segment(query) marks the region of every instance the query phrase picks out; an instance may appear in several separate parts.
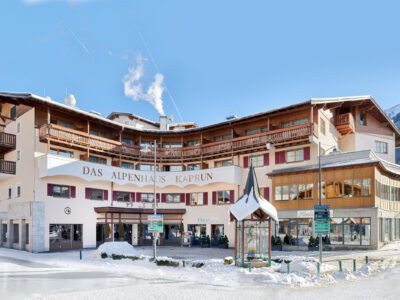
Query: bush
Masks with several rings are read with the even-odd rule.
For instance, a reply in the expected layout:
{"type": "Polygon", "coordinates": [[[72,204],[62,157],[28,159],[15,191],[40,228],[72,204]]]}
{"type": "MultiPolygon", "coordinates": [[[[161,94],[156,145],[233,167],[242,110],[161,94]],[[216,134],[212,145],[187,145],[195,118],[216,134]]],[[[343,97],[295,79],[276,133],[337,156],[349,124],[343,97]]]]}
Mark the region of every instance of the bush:
{"type": "Polygon", "coordinates": [[[281,246],[282,244],[281,238],[278,236],[279,237],[275,237],[275,246],[281,246]]]}
{"type": "Polygon", "coordinates": [[[224,236],[220,236],[218,241],[219,245],[229,245],[229,241],[227,236],[225,234],[224,236]]]}
{"type": "Polygon", "coordinates": [[[107,253],[103,252],[101,254],[101,258],[105,259],[106,258],[108,257],[107,253]]]}
{"type": "Polygon", "coordinates": [[[157,267],[158,266],[166,266],[179,267],[179,262],[167,260],[156,260],[157,267]]]}
{"type": "Polygon", "coordinates": [[[124,226],[120,221],[119,226],[119,238],[122,239],[124,238],[125,234],[124,226]]]}
{"type": "Polygon", "coordinates": [[[204,263],[194,263],[193,262],[192,267],[199,268],[203,267],[204,265],[204,263]]]}
{"type": "Polygon", "coordinates": [[[275,242],[276,244],[275,237],[273,236],[271,236],[271,246],[276,246],[276,245],[275,242]]]}
{"type": "Polygon", "coordinates": [[[315,247],[319,247],[319,238],[315,238],[311,236],[309,240],[308,247],[312,247],[311,248],[315,247]]]}

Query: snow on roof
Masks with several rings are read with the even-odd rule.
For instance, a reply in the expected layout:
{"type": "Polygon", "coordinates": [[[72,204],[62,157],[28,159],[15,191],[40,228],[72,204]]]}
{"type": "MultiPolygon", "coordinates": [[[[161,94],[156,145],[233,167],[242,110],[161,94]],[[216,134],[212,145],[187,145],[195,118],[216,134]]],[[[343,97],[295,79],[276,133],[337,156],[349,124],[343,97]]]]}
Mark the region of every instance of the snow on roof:
{"type": "Polygon", "coordinates": [[[276,208],[268,201],[259,194],[259,188],[255,172],[253,167],[251,164],[248,176],[244,193],[238,200],[237,202],[230,206],[230,211],[235,218],[240,221],[248,217],[253,213],[260,209],[266,214],[276,221],[278,221],[278,216],[276,208]]]}

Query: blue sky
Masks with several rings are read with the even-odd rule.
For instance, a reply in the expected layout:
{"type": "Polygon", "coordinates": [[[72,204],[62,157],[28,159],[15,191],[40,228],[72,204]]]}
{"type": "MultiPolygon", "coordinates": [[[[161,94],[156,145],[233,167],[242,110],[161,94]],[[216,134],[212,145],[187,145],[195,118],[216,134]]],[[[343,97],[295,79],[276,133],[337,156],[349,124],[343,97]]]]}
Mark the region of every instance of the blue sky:
{"type": "Polygon", "coordinates": [[[400,19],[398,15],[400,4],[393,1],[226,1],[120,0],[116,1],[98,0],[9,0],[0,2],[0,90],[31,93],[50,96],[54,100],[62,102],[66,91],[75,95],[78,107],[85,110],[95,109],[105,116],[112,111],[127,111],[158,121],[158,111],[145,100],[135,101],[125,95],[123,80],[128,71],[138,67],[137,58],[140,53],[143,58],[143,71],[139,81],[142,85],[141,96],[148,99],[147,90],[157,73],[162,73],[164,90],[162,94],[163,108],[167,115],[174,114],[176,122],[181,120],[173,104],[174,99],[184,121],[194,121],[201,125],[222,121],[229,115],[243,116],[311,98],[371,94],[384,109],[400,103],[400,19]]]}

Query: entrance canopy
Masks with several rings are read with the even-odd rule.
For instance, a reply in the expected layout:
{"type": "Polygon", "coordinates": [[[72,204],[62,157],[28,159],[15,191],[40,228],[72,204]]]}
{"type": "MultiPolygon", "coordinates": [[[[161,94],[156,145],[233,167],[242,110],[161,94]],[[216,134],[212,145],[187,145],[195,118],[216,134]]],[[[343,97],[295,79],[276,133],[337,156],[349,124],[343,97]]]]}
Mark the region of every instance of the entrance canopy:
{"type": "Polygon", "coordinates": [[[236,203],[230,206],[230,211],[233,216],[236,220],[241,221],[247,217],[254,215],[263,221],[269,217],[278,222],[278,217],[276,208],[268,201],[260,195],[259,188],[255,171],[253,166],[251,164],[248,176],[244,193],[238,200],[236,203]]]}

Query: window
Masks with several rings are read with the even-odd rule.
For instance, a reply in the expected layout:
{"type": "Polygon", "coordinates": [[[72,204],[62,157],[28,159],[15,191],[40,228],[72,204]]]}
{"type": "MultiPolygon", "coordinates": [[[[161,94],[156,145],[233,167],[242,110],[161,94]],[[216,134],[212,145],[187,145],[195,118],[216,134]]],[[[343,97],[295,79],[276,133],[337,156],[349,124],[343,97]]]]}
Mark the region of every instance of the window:
{"type": "Polygon", "coordinates": [[[21,131],[21,124],[20,120],[17,124],[17,133],[18,135],[21,131]]]}
{"type": "Polygon", "coordinates": [[[320,119],[320,131],[324,136],[325,134],[325,122],[321,117],[320,119]]]}
{"type": "Polygon", "coordinates": [[[298,199],[301,200],[306,199],[306,185],[304,184],[299,184],[298,189],[298,199]]]}
{"type": "Polygon", "coordinates": [[[198,170],[200,169],[200,165],[198,164],[190,164],[187,166],[187,170],[189,171],[198,170]]]}
{"type": "Polygon", "coordinates": [[[203,205],[203,193],[191,193],[190,197],[191,201],[192,202],[190,202],[192,206],[199,206],[203,205]]]}
{"type": "Polygon", "coordinates": [[[19,197],[17,198],[21,197],[21,187],[19,184],[17,187],[17,193],[16,197],[19,197]]]}
{"type": "Polygon", "coordinates": [[[141,193],[141,202],[154,202],[154,194],[152,193],[141,193]]]}
{"type": "Polygon", "coordinates": [[[215,166],[216,168],[220,167],[231,166],[232,164],[232,160],[224,160],[222,161],[217,161],[215,162],[215,166]]]}
{"type": "Polygon", "coordinates": [[[71,158],[75,157],[74,156],[73,152],[65,150],[60,149],[56,149],[52,148],[50,150],[50,154],[66,157],[71,158]]]}
{"type": "Polygon", "coordinates": [[[344,191],[343,196],[346,197],[351,197],[353,196],[352,189],[352,180],[344,180],[344,186],[343,193],[344,191]]]}
{"type": "Polygon", "coordinates": [[[217,191],[217,204],[220,205],[226,204],[230,204],[230,191],[217,191]]]}
{"type": "Polygon", "coordinates": [[[142,141],[141,140],[140,145],[142,148],[150,147],[151,145],[152,144],[148,141],[142,141]]]}
{"type": "Polygon", "coordinates": [[[124,202],[129,202],[130,200],[130,193],[128,192],[117,192],[117,201],[124,202]]]}
{"type": "Polygon", "coordinates": [[[290,200],[297,200],[297,185],[295,184],[291,184],[290,187],[290,200]]]}
{"type": "Polygon", "coordinates": [[[261,133],[263,133],[268,132],[268,128],[264,127],[262,128],[261,129],[261,133]]]}
{"type": "Polygon", "coordinates": [[[289,200],[289,187],[288,185],[284,185],[283,187],[282,185],[282,200],[289,200]]]}
{"type": "Polygon", "coordinates": [[[17,108],[15,104],[12,108],[11,106],[10,113],[10,117],[11,119],[15,119],[16,117],[16,108],[17,108]]]}
{"type": "Polygon", "coordinates": [[[126,162],[122,162],[121,165],[122,168],[129,169],[134,169],[134,167],[133,163],[126,162]]]}
{"type": "Polygon", "coordinates": [[[382,153],[387,154],[388,152],[388,144],[385,142],[375,141],[375,152],[378,153],[382,153]]]}
{"type": "Polygon", "coordinates": [[[7,224],[1,224],[2,226],[2,235],[1,239],[3,243],[7,242],[7,238],[8,234],[7,229],[7,224]]]}
{"type": "Polygon", "coordinates": [[[226,134],[226,135],[215,137],[215,142],[224,141],[229,140],[233,138],[232,134],[226,134]]]}
{"type": "Polygon", "coordinates": [[[104,200],[104,192],[103,190],[91,189],[90,190],[90,200],[104,200]]]}
{"type": "Polygon", "coordinates": [[[122,138],[122,143],[130,145],[134,145],[134,143],[132,139],[126,138],[122,138]]]}
{"type": "Polygon", "coordinates": [[[277,201],[282,200],[281,190],[281,186],[276,186],[275,189],[275,200],[277,201]]]}
{"type": "Polygon", "coordinates": [[[292,126],[297,126],[307,124],[309,122],[308,119],[309,118],[301,118],[303,119],[299,119],[286,122],[282,123],[282,128],[288,128],[292,126]]]}
{"type": "Polygon", "coordinates": [[[306,187],[306,199],[313,199],[313,184],[311,183],[312,184],[307,184],[306,187]]]}
{"type": "Polygon", "coordinates": [[[13,224],[13,243],[19,243],[19,224],[13,224]]]}
{"type": "Polygon", "coordinates": [[[154,165],[145,164],[141,164],[140,166],[139,164],[139,170],[144,171],[153,171],[154,169],[154,165]]]}
{"type": "Polygon", "coordinates": [[[108,161],[104,158],[102,158],[94,156],[89,156],[89,161],[94,163],[103,164],[105,165],[107,162],[108,161]]]}
{"type": "Polygon", "coordinates": [[[353,195],[354,197],[358,197],[361,196],[361,180],[359,179],[354,179],[353,182],[353,195]]]}
{"type": "Polygon", "coordinates": [[[25,232],[25,240],[26,244],[29,244],[29,224],[25,224],[25,229],[26,227],[25,232]]]}
{"type": "Polygon", "coordinates": [[[12,197],[12,189],[10,186],[8,189],[8,198],[6,199],[11,199],[12,197]]]}
{"type": "Polygon", "coordinates": [[[342,183],[340,182],[327,182],[326,185],[326,190],[327,198],[334,198],[341,197],[342,195],[342,183]]]}
{"type": "Polygon", "coordinates": [[[197,140],[191,140],[193,141],[188,141],[187,144],[188,147],[196,146],[200,145],[199,141],[197,140]]]}
{"type": "Polygon", "coordinates": [[[292,162],[303,161],[304,159],[304,149],[296,149],[298,150],[294,150],[286,151],[286,161],[288,162],[292,162]]]}
{"type": "Polygon", "coordinates": [[[255,156],[250,156],[249,158],[249,162],[250,166],[252,163],[253,167],[260,167],[264,166],[264,156],[262,155],[259,155],[255,156]]]}
{"type": "Polygon", "coordinates": [[[162,146],[164,148],[180,148],[182,147],[182,143],[178,142],[165,142],[167,143],[163,143],[162,146]]]}
{"type": "Polygon", "coordinates": [[[70,188],[69,186],[57,185],[53,185],[53,197],[68,198],[70,198],[70,188]]]}
{"type": "Polygon", "coordinates": [[[249,129],[245,131],[246,136],[258,134],[259,133],[259,129],[257,128],[253,128],[255,129],[249,129]]]}
{"type": "Polygon", "coordinates": [[[366,114],[362,112],[360,114],[360,125],[364,125],[365,126],[367,125],[366,114]]]}
{"type": "Polygon", "coordinates": [[[166,202],[169,203],[180,203],[180,195],[179,193],[177,194],[167,194],[166,197],[166,202]]]}
{"type": "Polygon", "coordinates": [[[184,170],[182,169],[184,168],[180,165],[171,165],[170,167],[170,171],[176,172],[184,170]]]}
{"type": "Polygon", "coordinates": [[[17,161],[21,160],[21,151],[19,150],[16,151],[17,156],[16,159],[17,161]]]}
{"type": "MultiPolygon", "coordinates": [[[[371,194],[371,179],[367,178],[368,179],[363,179],[362,196],[370,196],[371,194]]],[[[393,189],[392,190],[393,192],[393,189]]]]}
{"type": "Polygon", "coordinates": [[[59,125],[63,127],[65,127],[70,129],[74,129],[74,126],[70,123],[62,121],[59,121],[59,125]]]}
{"type": "Polygon", "coordinates": [[[370,245],[371,229],[371,218],[331,218],[330,230],[329,239],[331,244],[336,245],[370,245]]]}

